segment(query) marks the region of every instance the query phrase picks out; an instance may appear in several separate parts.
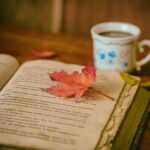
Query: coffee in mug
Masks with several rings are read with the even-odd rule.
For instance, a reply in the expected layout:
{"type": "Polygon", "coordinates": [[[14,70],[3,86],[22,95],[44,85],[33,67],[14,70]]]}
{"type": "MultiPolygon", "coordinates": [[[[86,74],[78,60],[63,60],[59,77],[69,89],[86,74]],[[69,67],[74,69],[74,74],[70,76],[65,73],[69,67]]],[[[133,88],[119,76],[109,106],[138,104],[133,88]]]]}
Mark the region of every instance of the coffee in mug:
{"type": "Polygon", "coordinates": [[[114,31],[104,31],[106,32],[102,32],[98,34],[105,37],[118,38],[125,37],[132,36],[132,34],[128,32],[114,31]]]}

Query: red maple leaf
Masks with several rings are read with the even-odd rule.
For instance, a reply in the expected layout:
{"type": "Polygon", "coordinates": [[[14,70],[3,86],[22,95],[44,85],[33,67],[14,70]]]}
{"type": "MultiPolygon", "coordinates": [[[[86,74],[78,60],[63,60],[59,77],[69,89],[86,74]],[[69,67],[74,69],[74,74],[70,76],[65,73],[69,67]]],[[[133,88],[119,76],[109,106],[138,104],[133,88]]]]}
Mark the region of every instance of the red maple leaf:
{"type": "Polygon", "coordinates": [[[91,63],[84,68],[82,69],[82,73],[75,71],[73,73],[69,74],[63,70],[62,70],[59,72],[52,72],[54,73],[50,74],[50,78],[54,81],[58,82],[57,83],[56,85],[49,88],[43,89],[42,90],[53,95],[58,96],[67,97],[71,96],[75,96],[75,102],[80,101],[80,97],[84,94],[84,92],[94,84],[96,76],[96,70],[95,68],[91,63]]]}

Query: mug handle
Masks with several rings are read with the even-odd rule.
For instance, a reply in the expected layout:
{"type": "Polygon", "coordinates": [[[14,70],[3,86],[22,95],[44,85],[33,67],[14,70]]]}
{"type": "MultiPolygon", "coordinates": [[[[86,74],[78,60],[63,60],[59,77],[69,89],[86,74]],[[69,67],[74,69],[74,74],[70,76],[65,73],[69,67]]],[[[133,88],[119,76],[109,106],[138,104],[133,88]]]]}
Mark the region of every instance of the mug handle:
{"type": "MultiPolygon", "coordinates": [[[[141,70],[141,66],[142,66],[148,62],[150,61],[150,52],[146,55],[148,56],[146,56],[142,59],[136,62],[136,68],[137,70],[141,70]]],[[[150,49],[150,40],[142,40],[142,41],[138,43],[138,48],[140,52],[144,52],[145,48],[144,50],[144,46],[148,46],[150,49]]]]}

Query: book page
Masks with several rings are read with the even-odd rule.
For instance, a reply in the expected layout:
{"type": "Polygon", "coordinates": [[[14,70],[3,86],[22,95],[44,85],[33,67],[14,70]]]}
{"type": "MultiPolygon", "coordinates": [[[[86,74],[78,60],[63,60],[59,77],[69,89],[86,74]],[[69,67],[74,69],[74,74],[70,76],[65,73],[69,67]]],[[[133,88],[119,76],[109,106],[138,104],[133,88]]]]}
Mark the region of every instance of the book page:
{"type": "Polygon", "coordinates": [[[124,87],[125,83],[117,72],[97,71],[97,75],[96,82],[93,87],[95,90],[90,89],[86,92],[82,98],[81,97],[82,102],[76,103],[73,98],[69,98],[57,97],[41,91],[41,88],[47,88],[57,83],[50,80],[48,74],[54,71],[59,71],[63,69],[68,72],[71,72],[75,70],[81,71],[82,67],[75,65],[69,65],[52,61],[37,60],[25,63],[20,68],[0,94],[0,144],[4,145],[8,145],[20,147],[31,148],[59,150],[91,150],[95,149],[104,128],[109,119],[111,114],[124,87]],[[114,101],[110,100],[99,93],[98,90],[114,98],[114,101]]]}
{"type": "Polygon", "coordinates": [[[0,54],[0,91],[2,88],[6,83],[9,79],[15,72],[19,66],[19,64],[17,60],[13,57],[9,55],[5,54],[0,54]]]}

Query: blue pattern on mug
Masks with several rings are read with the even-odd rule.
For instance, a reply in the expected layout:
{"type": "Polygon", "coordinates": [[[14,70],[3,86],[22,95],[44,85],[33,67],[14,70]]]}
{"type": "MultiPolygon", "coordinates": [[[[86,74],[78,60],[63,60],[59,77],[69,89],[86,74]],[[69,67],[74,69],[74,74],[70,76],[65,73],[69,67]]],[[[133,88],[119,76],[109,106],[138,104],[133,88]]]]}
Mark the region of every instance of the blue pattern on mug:
{"type": "Polygon", "coordinates": [[[111,58],[115,58],[117,55],[116,51],[112,50],[108,52],[108,56],[111,58]]]}
{"type": "Polygon", "coordinates": [[[105,53],[100,53],[99,55],[100,59],[104,60],[106,56],[105,57],[105,53]]]}

